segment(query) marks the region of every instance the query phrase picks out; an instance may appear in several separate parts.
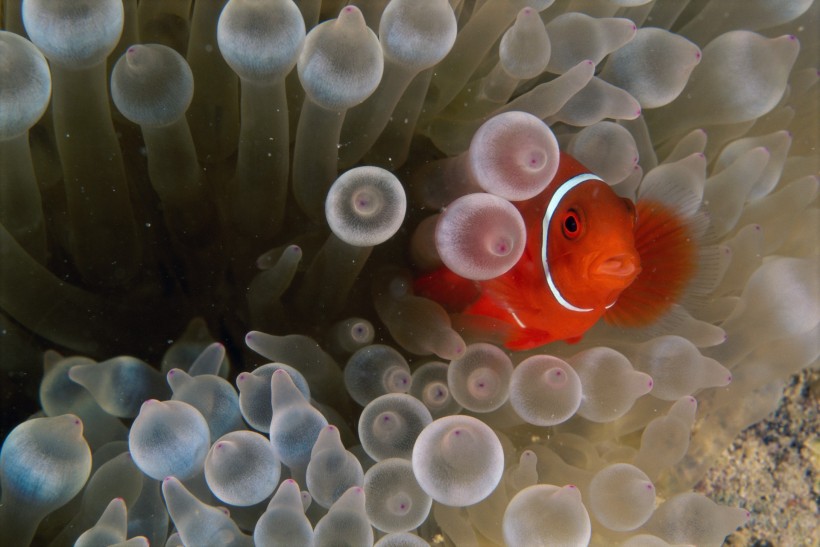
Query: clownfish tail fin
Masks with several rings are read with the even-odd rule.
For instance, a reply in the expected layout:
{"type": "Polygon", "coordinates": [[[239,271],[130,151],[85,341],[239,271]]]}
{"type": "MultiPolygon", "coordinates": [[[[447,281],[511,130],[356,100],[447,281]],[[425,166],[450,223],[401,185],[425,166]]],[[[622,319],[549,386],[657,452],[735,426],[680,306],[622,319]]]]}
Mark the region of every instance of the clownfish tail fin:
{"type": "MultiPolygon", "coordinates": [[[[705,267],[716,262],[709,258],[715,248],[703,245],[708,229],[708,219],[702,210],[686,215],[665,201],[650,198],[638,199],[636,206],[635,245],[641,261],[641,272],[631,285],[622,292],[616,302],[603,316],[609,324],[624,327],[642,327],[651,324],[669,312],[675,304],[679,304],[689,289],[703,276],[698,274],[702,263],[705,267]]],[[[704,277],[712,277],[708,272],[704,277]]],[[[693,293],[700,292],[695,287],[693,293]]]]}

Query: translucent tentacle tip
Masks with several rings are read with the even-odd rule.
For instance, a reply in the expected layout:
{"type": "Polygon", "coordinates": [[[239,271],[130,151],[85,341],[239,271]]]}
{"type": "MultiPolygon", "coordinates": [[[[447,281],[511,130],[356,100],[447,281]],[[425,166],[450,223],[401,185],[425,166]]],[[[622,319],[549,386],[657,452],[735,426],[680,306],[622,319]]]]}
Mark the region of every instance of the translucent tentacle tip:
{"type": "Polygon", "coordinates": [[[377,37],[366,25],[361,11],[356,6],[345,6],[337,19],[327,21],[313,28],[308,34],[297,64],[298,75],[307,95],[317,104],[331,111],[344,111],[364,101],[376,88],[381,80],[384,64],[382,49],[377,37]]]}
{"type": "Polygon", "coordinates": [[[190,405],[180,401],[167,401],[161,402],[154,399],[144,402],[132,426],[129,435],[129,449],[136,465],[147,475],[157,480],[171,475],[184,480],[192,477],[201,471],[210,445],[210,431],[207,422],[200,412],[190,405]]]}
{"type": "Polygon", "coordinates": [[[495,488],[503,475],[504,465],[503,450],[497,436],[488,426],[476,418],[458,415],[437,419],[425,428],[416,441],[412,455],[413,471],[422,489],[435,500],[446,505],[461,506],[471,505],[487,497],[495,488]]]}
{"type": "Polygon", "coordinates": [[[410,458],[417,436],[432,420],[432,416],[423,403],[414,397],[406,394],[386,394],[373,400],[364,409],[359,420],[358,431],[362,446],[369,456],[376,461],[392,457],[410,458]]]}
{"type": "Polygon", "coordinates": [[[407,205],[405,192],[399,180],[391,172],[378,167],[365,166],[352,169],[341,175],[330,188],[325,205],[325,213],[330,228],[337,237],[348,244],[361,247],[373,246],[384,242],[396,233],[404,220],[407,205]]]}
{"type": "Polygon", "coordinates": [[[389,458],[379,462],[369,469],[364,478],[364,487],[366,495],[366,509],[372,524],[383,532],[402,532],[416,528],[427,518],[433,501],[420,487],[414,476],[411,463],[407,460],[399,458],[389,458]]]}
{"type": "Polygon", "coordinates": [[[448,367],[447,376],[448,385],[455,400],[465,408],[475,412],[489,412],[498,408],[507,401],[509,394],[509,385],[511,376],[513,372],[513,366],[508,356],[496,346],[484,343],[478,343],[467,346],[466,350],[462,356],[452,361],[448,367]]]}
{"type": "Polygon", "coordinates": [[[138,45],[131,45],[115,64],[111,77],[111,96],[118,110],[131,121],[143,126],[158,127],[173,123],[184,115],[192,99],[194,88],[193,74],[186,60],[172,48],[157,44],[138,45]]]}
{"type": "Polygon", "coordinates": [[[124,21],[124,9],[122,0],[74,0],[70,2],[55,2],[51,0],[28,0],[22,3],[23,22],[30,39],[45,55],[51,61],[73,69],[88,68],[103,62],[116,45],[120,37],[124,21]]]}
{"type": "Polygon", "coordinates": [[[392,0],[385,8],[379,24],[379,37],[385,57],[411,70],[419,71],[432,66],[441,61],[450,50],[455,42],[457,31],[457,20],[448,0],[392,0]]]}
{"type": "Polygon", "coordinates": [[[509,201],[491,194],[475,193],[458,198],[447,207],[440,217],[435,230],[435,245],[442,260],[447,267],[457,274],[468,279],[479,280],[486,280],[502,275],[515,265],[523,254],[526,240],[526,228],[520,213],[509,201]]]}
{"type": "Polygon", "coordinates": [[[3,503],[23,504],[33,515],[40,513],[41,517],[66,503],[78,493],[85,484],[91,469],[91,451],[83,436],[83,422],[74,414],[65,414],[60,416],[31,419],[22,423],[13,429],[6,438],[0,451],[0,483],[3,503]]]}
{"type": "Polygon", "coordinates": [[[9,108],[0,108],[0,140],[8,139],[23,134],[40,119],[49,102],[51,90],[51,78],[47,63],[41,52],[28,40],[11,32],[0,31],[0,56],[3,60],[0,70],[0,95],[9,108]]]}
{"type": "Polygon", "coordinates": [[[486,191],[512,201],[526,200],[535,196],[545,189],[557,172],[560,158],[558,142],[550,127],[537,117],[527,113],[518,111],[511,111],[493,117],[483,124],[476,132],[471,142],[469,152],[469,164],[472,177],[486,191]]]}
{"type": "Polygon", "coordinates": [[[580,378],[573,368],[561,359],[546,355],[537,355],[524,360],[515,369],[512,376],[510,388],[510,402],[517,414],[528,423],[545,426],[557,424],[567,420],[575,414],[582,401],[582,392],[580,378]]]}
{"type": "Polygon", "coordinates": [[[505,510],[502,527],[505,542],[509,545],[530,545],[534,543],[549,545],[587,545],[591,537],[591,522],[587,511],[582,502],[581,495],[576,486],[571,484],[563,487],[543,484],[538,484],[524,489],[514,496],[505,510]]]}
{"type": "Polygon", "coordinates": [[[217,27],[217,39],[220,51],[228,64],[243,79],[265,82],[274,82],[285,77],[295,65],[298,57],[303,48],[306,35],[305,23],[297,5],[291,0],[230,0],[221,12],[217,27]]]}

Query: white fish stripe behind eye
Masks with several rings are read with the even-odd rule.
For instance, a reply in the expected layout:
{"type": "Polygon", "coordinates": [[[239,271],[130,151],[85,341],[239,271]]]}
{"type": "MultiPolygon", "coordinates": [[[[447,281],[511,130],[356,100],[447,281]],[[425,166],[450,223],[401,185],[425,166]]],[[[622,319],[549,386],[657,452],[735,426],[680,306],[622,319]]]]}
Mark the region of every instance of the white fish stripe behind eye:
{"type": "Polygon", "coordinates": [[[590,173],[585,173],[572,178],[563,183],[555,192],[549,202],[542,223],[542,263],[547,284],[553,296],[560,305],[569,310],[579,312],[588,312],[593,311],[593,308],[583,308],[575,306],[566,300],[560,292],[554,282],[549,269],[548,258],[548,244],[549,226],[552,218],[560,203],[568,192],[580,184],[591,180],[604,182],[598,177],[590,173]]]}

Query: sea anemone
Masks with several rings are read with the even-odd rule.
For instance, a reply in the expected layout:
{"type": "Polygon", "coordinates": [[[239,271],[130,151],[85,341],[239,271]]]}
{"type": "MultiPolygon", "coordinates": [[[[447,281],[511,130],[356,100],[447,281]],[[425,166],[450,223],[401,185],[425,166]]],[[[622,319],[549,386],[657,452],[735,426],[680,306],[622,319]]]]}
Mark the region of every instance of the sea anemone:
{"type": "MultiPolygon", "coordinates": [[[[820,353],[820,208],[818,204],[818,1],[631,0],[238,0],[165,2],[158,0],[5,0],[0,22],[0,345],[5,442],[0,453],[0,537],[14,544],[231,545],[476,545],[481,544],[716,545],[751,518],[752,499],[727,507],[691,490],[738,433],[776,409],[787,377],[817,364],[820,353]],[[515,353],[493,344],[493,324],[468,329],[437,302],[414,292],[414,278],[443,265],[471,280],[499,277],[518,261],[529,233],[514,202],[537,196],[560,168],[561,150],[575,157],[623,198],[661,202],[690,225],[699,265],[660,319],[643,328],[597,323],[576,345],[559,342],[515,353]]],[[[662,271],[673,256],[642,266],[662,271]]]]}

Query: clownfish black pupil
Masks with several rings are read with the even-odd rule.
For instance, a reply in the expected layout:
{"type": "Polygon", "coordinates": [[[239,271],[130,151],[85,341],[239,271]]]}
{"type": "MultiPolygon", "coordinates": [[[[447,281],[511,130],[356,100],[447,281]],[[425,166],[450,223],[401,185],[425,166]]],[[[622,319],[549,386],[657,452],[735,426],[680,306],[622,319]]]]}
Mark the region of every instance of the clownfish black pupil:
{"type": "Polygon", "coordinates": [[[577,212],[573,210],[569,210],[564,216],[562,229],[565,237],[572,239],[578,236],[580,232],[580,220],[577,212]]]}

